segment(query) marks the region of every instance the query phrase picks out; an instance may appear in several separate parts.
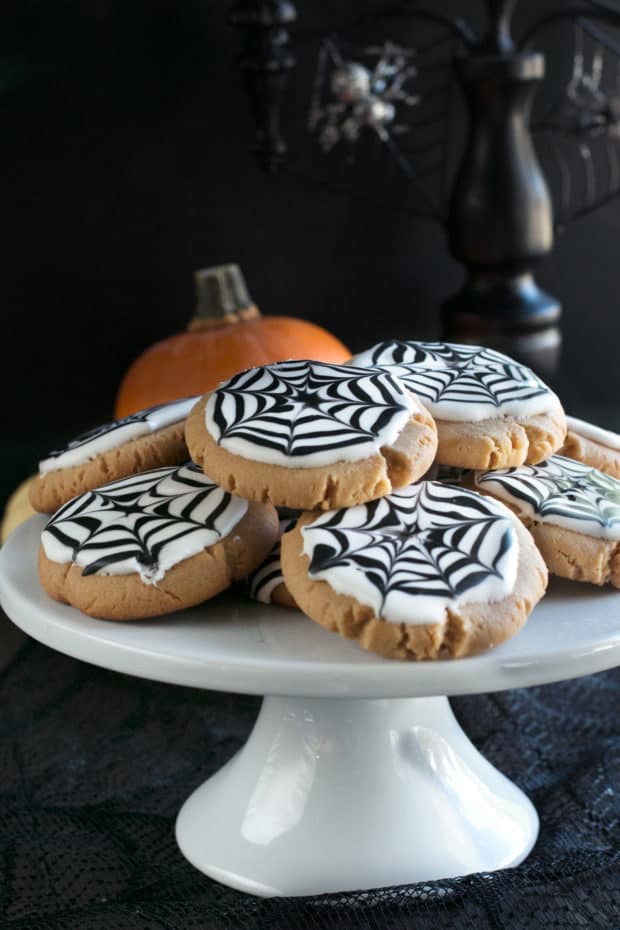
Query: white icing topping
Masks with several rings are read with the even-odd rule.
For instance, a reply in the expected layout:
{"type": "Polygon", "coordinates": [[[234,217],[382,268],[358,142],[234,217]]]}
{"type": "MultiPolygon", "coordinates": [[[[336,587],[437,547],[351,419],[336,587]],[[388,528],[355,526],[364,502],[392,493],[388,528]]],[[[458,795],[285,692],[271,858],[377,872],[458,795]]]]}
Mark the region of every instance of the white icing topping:
{"type": "Polygon", "coordinates": [[[421,400],[435,418],[442,420],[472,422],[503,416],[528,417],[562,410],[559,399],[530,369],[500,353],[484,347],[437,342],[393,341],[380,343],[353,358],[350,363],[365,367],[376,367],[396,374],[421,400]]]}
{"type": "Polygon", "coordinates": [[[87,463],[97,456],[120,446],[127,442],[152,433],[185,419],[199,398],[195,396],[144,409],[122,419],[101,425],[73,439],[64,449],[50,453],[48,457],[39,463],[39,472],[42,474],[87,463]]]}
{"type": "Polygon", "coordinates": [[[292,468],[325,466],[338,462],[359,460],[377,453],[381,447],[394,442],[413,414],[423,414],[421,406],[398,379],[389,373],[303,360],[284,362],[243,371],[220,385],[210,396],[205,409],[205,425],[208,432],[225,450],[248,459],[292,468]]]}
{"type": "Polygon", "coordinates": [[[587,535],[610,540],[620,540],[620,481],[594,468],[555,454],[545,462],[535,465],[527,465],[515,468],[475,473],[474,480],[477,486],[517,506],[522,516],[541,522],[566,528],[587,535]]]}
{"type": "Polygon", "coordinates": [[[609,431],[577,418],[566,416],[568,430],[584,438],[591,440],[616,451],[620,451],[620,435],[616,433],[609,431]]]}
{"type": "Polygon", "coordinates": [[[75,563],[83,568],[83,574],[118,575],[138,572],[144,584],[156,584],[172,566],[217,543],[231,532],[247,511],[248,502],[219,489],[193,462],[182,466],[156,469],[113,482],[74,498],[62,507],[48,522],[42,533],[42,544],[48,559],[61,564],[75,563]]]}
{"type": "Polygon", "coordinates": [[[436,482],[421,482],[371,503],[322,514],[302,528],[303,550],[310,560],[310,578],[326,581],[337,593],[350,596],[373,609],[376,616],[393,623],[421,624],[444,621],[446,608],[473,602],[498,601],[510,595],[515,585],[518,563],[518,543],[512,515],[501,503],[464,489],[458,489],[436,482]]]}

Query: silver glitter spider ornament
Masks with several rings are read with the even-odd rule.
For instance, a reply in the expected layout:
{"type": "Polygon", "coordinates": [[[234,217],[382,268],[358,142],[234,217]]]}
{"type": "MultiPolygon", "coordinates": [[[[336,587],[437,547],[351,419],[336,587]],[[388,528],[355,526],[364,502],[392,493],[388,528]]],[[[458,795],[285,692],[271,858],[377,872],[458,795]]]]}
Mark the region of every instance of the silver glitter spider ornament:
{"type": "Polygon", "coordinates": [[[318,139],[323,151],[328,152],[341,141],[354,145],[366,129],[374,132],[381,142],[388,144],[404,169],[409,173],[406,165],[394,146],[392,135],[407,131],[407,125],[397,122],[399,106],[415,106],[419,101],[419,96],[409,91],[409,84],[418,72],[412,61],[415,50],[402,48],[389,41],[378,47],[370,47],[360,50],[356,56],[369,62],[364,64],[357,60],[345,60],[341,52],[332,40],[325,39],[320,49],[309,117],[309,130],[318,132],[318,139]]]}
{"type": "Polygon", "coordinates": [[[345,62],[333,72],[330,84],[332,92],[339,101],[345,104],[352,104],[365,98],[371,93],[371,74],[367,68],[356,62],[345,62]]]}

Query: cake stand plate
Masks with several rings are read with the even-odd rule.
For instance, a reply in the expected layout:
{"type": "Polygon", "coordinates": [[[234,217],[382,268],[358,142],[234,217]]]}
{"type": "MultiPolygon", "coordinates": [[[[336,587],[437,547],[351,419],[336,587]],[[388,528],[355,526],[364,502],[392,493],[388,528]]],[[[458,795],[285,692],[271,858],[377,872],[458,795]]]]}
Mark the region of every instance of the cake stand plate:
{"type": "Polygon", "coordinates": [[[556,581],[519,635],[485,655],[454,661],[406,663],[381,659],[322,629],[298,612],[254,604],[237,595],[224,595],[198,608],[149,621],[116,623],[95,620],[47,598],[37,580],[36,557],[43,518],[34,517],[12,534],[0,553],[0,603],[10,618],[33,638],[76,658],[123,673],[193,687],[265,695],[259,717],[245,746],[218,772],[194,792],[181,808],[175,832],[182,852],[199,870],[231,886],[258,895],[299,895],[377,887],[443,878],[515,866],[527,856],[537,837],[538,817],[528,798],[476,751],[452,714],[446,695],[486,692],[545,683],[600,671],[620,664],[620,591],[556,581]]]}

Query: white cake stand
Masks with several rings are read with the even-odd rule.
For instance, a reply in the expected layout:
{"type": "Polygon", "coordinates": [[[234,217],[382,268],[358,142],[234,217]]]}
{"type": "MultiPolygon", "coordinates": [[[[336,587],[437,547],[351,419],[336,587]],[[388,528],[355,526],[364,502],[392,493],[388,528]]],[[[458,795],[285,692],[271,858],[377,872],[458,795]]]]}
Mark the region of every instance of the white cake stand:
{"type": "Polygon", "coordinates": [[[187,686],[266,695],[256,724],[245,746],[183,804],[175,827],[181,851],[199,870],[228,885],[257,895],[299,895],[409,883],[513,866],[525,859],[537,837],[539,818],[526,796],[478,753],[455,720],[445,695],[486,692],[550,682],[604,670],[620,663],[620,592],[557,581],[516,638],[485,655],[464,660],[414,664],[381,659],[323,630],[298,612],[255,605],[229,595],[196,609],[145,622],[113,623],[95,620],[49,599],[38,585],[35,556],[44,519],[35,517],[15,532],[0,553],[0,600],[7,614],[28,634],[63,653],[119,672],[187,686]]]}

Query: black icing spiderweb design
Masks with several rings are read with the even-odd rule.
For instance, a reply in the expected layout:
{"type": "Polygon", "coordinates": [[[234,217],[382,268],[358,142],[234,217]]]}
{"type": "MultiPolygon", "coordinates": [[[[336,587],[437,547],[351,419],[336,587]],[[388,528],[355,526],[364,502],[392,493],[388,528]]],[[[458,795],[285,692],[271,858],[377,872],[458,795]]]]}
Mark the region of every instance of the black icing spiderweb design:
{"type": "Polygon", "coordinates": [[[367,352],[376,362],[398,364],[422,364],[429,368],[446,367],[463,369],[472,365],[488,367],[500,370],[512,359],[492,349],[473,345],[438,342],[425,342],[390,340],[378,344],[367,352]]]}
{"type": "Polygon", "coordinates": [[[353,359],[354,364],[379,367],[398,375],[419,398],[431,404],[449,402],[461,404],[481,404],[500,409],[511,402],[519,402],[552,395],[546,385],[528,368],[495,351],[485,348],[444,343],[405,342],[395,340],[381,343],[353,359]]]}
{"type": "MultiPolygon", "coordinates": [[[[123,418],[100,425],[74,438],[62,449],[49,452],[46,458],[57,458],[69,451],[84,446],[100,437],[117,431],[125,426],[149,422],[149,416],[167,407],[172,411],[175,407],[179,407],[178,420],[182,419],[184,415],[183,407],[188,404],[188,400],[194,400],[198,398],[184,398],[177,401],[157,405],[138,411],[123,418]]],[[[170,422],[174,422],[173,418],[170,422]]]]}
{"type": "Polygon", "coordinates": [[[516,468],[478,473],[475,480],[478,485],[498,485],[510,497],[529,505],[535,514],[551,523],[560,518],[594,524],[612,532],[614,536],[620,533],[620,481],[596,469],[564,457],[555,455],[539,465],[523,466],[516,468]]]}
{"type": "Polygon", "coordinates": [[[281,547],[280,540],[283,535],[295,526],[298,517],[288,517],[279,521],[279,536],[278,540],[259,568],[249,576],[250,592],[251,597],[263,603],[269,603],[271,594],[279,584],[284,583],[281,561],[281,547]]]}
{"type": "Polygon", "coordinates": [[[424,482],[369,504],[324,515],[303,528],[304,539],[312,546],[309,573],[327,579],[326,573],[335,568],[351,568],[363,574],[376,591],[380,607],[377,615],[384,616],[389,612],[388,598],[393,593],[455,600],[490,578],[505,580],[505,558],[514,543],[512,521],[479,495],[434,482],[424,482]]]}
{"type": "Polygon", "coordinates": [[[43,532],[44,546],[47,537],[64,548],[69,559],[82,565],[84,576],[104,571],[117,563],[134,559],[140,573],[148,579],[156,580],[159,573],[159,561],[165,548],[191,536],[195,536],[195,551],[217,542],[243,515],[248,505],[215,485],[192,463],[178,467],[157,469],[114,482],[75,498],[62,507],[48,522],[43,532]]]}
{"type": "Polygon", "coordinates": [[[215,437],[219,443],[232,439],[240,439],[255,446],[271,449],[285,457],[298,457],[370,443],[383,442],[393,426],[411,408],[408,395],[389,373],[358,368],[305,361],[291,361],[240,372],[212,394],[211,417],[216,429],[215,437]]]}

